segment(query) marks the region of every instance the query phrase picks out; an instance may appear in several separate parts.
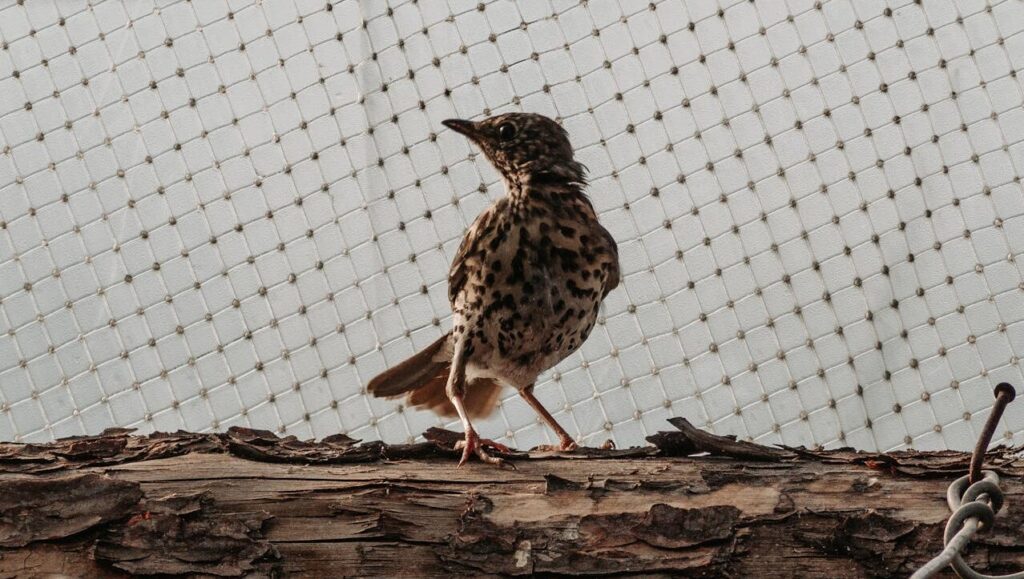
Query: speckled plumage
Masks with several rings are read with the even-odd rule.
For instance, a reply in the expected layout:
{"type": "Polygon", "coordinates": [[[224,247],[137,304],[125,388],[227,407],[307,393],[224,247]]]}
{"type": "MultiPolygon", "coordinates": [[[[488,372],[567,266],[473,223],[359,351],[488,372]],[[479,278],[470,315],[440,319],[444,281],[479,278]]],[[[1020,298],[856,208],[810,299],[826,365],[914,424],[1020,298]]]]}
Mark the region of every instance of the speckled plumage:
{"type": "Polygon", "coordinates": [[[424,351],[372,381],[368,390],[378,395],[391,396],[409,392],[409,403],[429,407],[445,414],[459,413],[467,432],[464,460],[473,452],[489,462],[500,462],[484,452],[469,421],[470,415],[484,415],[492,409],[500,384],[513,385],[559,435],[562,450],[576,446],[570,437],[531,394],[536,378],[580,347],[593,329],[602,299],[619,283],[618,255],[614,239],[598,221],[594,208],[583,192],[585,183],[583,166],[575,161],[565,129],[549,118],[537,114],[510,113],[474,122],[453,120],[444,124],[474,141],[503,176],[507,195],[480,214],[468,231],[449,270],[449,297],[453,312],[453,330],[424,351]]]}

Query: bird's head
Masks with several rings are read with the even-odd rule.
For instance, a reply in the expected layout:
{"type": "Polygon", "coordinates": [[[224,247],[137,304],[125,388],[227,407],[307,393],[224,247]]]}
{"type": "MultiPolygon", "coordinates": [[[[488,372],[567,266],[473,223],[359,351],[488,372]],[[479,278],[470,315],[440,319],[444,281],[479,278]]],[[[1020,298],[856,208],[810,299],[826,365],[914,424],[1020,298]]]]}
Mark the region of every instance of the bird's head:
{"type": "Polygon", "coordinates": [[[544,115],[529,113],[507,113],[476,121],[453,119],[442,121],[445,126],[466,136],[482,150],[492,164],[508,182],[522,182],[537,174],[546,173],[561,178],[568,182],[582,183],[584,179],[584,167],[574,159],[573,150],[564,127],[544,115]]]}

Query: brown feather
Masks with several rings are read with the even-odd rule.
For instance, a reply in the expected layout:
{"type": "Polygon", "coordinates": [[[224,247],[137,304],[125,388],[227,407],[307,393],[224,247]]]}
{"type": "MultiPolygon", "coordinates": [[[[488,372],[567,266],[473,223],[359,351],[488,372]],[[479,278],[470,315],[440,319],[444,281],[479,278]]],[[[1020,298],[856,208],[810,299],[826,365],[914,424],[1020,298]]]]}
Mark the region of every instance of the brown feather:
{"type": "MultiPolygon", "coordinates": [[[[446,388],[448,377],[448,367],[417,389],[409,393],[406,400],[407,405],[430,410],[442,416],[452,417],[457,416],[457,412],[447,395],[446,388]]],[[[501,389],[500,384],[488,379],[477,379],[467,385],[463,399],[465,409],[470,418],[481,418],[490,415],[495,408],[501,389]]]]}
{"type": "Polygon", "coordinates": [[[450,333],[446,333],[424,349],[397,365],[383,372],[371,380],[366,389],[376,397],[393,397],[419,388],[449,365],[451,356],[449,343],[450,339],[450,333]]]}
{"type": "MultiPolygon", "coordinates": [[[[450,367],[451,354],[448,333],[409,358],[372,379],[367,386],[367,391],[377,397],[395,397],[406,394],[407,405],[431,410],[443,416],[456,416],[457,412],[447,395],[446,389],[450,367]]],[[[490,380],[477,379],[467,386],[464,398],[465,409],[471,418],[488,416],[494,409],[502,386],[490,380]]]]}

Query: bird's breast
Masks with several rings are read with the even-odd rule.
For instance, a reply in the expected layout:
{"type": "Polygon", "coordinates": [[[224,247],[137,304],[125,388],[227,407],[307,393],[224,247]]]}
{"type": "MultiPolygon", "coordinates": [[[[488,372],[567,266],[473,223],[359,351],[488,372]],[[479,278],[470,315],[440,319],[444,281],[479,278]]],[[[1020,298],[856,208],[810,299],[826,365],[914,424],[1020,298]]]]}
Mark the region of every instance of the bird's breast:
{"type": "Polygon", "coordinates": [[[530,379],[556,364],[581,346],[592,329],[598,313],[608,272],[600,242],[603,238],[592,231],[598,222],[584,214],[559,215],[554,211],[525,204],[492,220],[486,231],[481,231],[484,250],[473,265],[465,289],[456,299],[455,310],[462,315],[473,342],[473,360],[483,373],[492,371],[512,381],[530,379]]]}

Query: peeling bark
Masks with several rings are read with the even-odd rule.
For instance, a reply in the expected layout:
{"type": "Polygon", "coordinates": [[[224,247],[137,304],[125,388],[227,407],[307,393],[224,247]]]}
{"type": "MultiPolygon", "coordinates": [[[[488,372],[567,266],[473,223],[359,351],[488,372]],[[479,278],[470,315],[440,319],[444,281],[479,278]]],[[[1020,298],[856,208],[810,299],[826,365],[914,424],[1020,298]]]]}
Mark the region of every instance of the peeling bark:
{"type": "Polygon", "coordinates": [[[209,493],[195,492],[170,495],[144,503],[143,510],[123,524],[112,526],[97,541],[94,555],[97,560],[111,564],[115,568],[138,575],[201,573],[220,576],[239,576],[256,569],[255,561],[277,555],[272,546],[261,538],[260,532],[265,521],[272,517],[264,511],[245,513],[210,513],[209,507],[213,501],[209,493]]]}
{"type": "Polygon", "coordinates": [[[59,539],[74,535],[97,525],[127,516],[143,496],[138,484],[130,481],[116,480],[96,473],[42,479],[26,478],[0,480],[0,547],[20,547],[35,541],[59,539]]]}
{"type": "MultiPolygon", "coordinates": [[[[801,576],[859,577],[907,575],[941,549],[942,528],[948,513],[944,498],[947,483],[966,472],[970,456],[955,452],[873,454],[843,450],[769,449],[701,432],[680,421],[676,430],[651,437],[656,446],[623,450],[584,449],[566,453],[512,452],[517,472],[474,463],[456,470],[458,434],[436,429],[426,433],[429,443],[392,446],[335,436],[318,443],[278,437],[266,431],[235,429],[223,434],[179,433],[135,437],[122,430],[39,445],[0,444],[0,577],[30,577],[58,573],[89,577],[145,575],[293,576],[607,574],[780,577],[801,576]]],[[[992,574],[1024,569],[1024,461],[1017,452],[1001,448],[989,454],[987,465],[1001,474],[1007,502],[993,529],[974,542],[966,559],[978,569],[992,574]]]]}
{"type": "Polygon", "coordinates": [[[793,451],[769,447],[748,442],[735,440],[735,437],[715,435],[696,428],[684,418],[676,417],[667,421],[677,428],[679,432],[660,432],[646,439],[660,449],[662,456],[687,456],[704,452],[715,455],[758,461],[777,461],[793,457],[793,451]]]}

